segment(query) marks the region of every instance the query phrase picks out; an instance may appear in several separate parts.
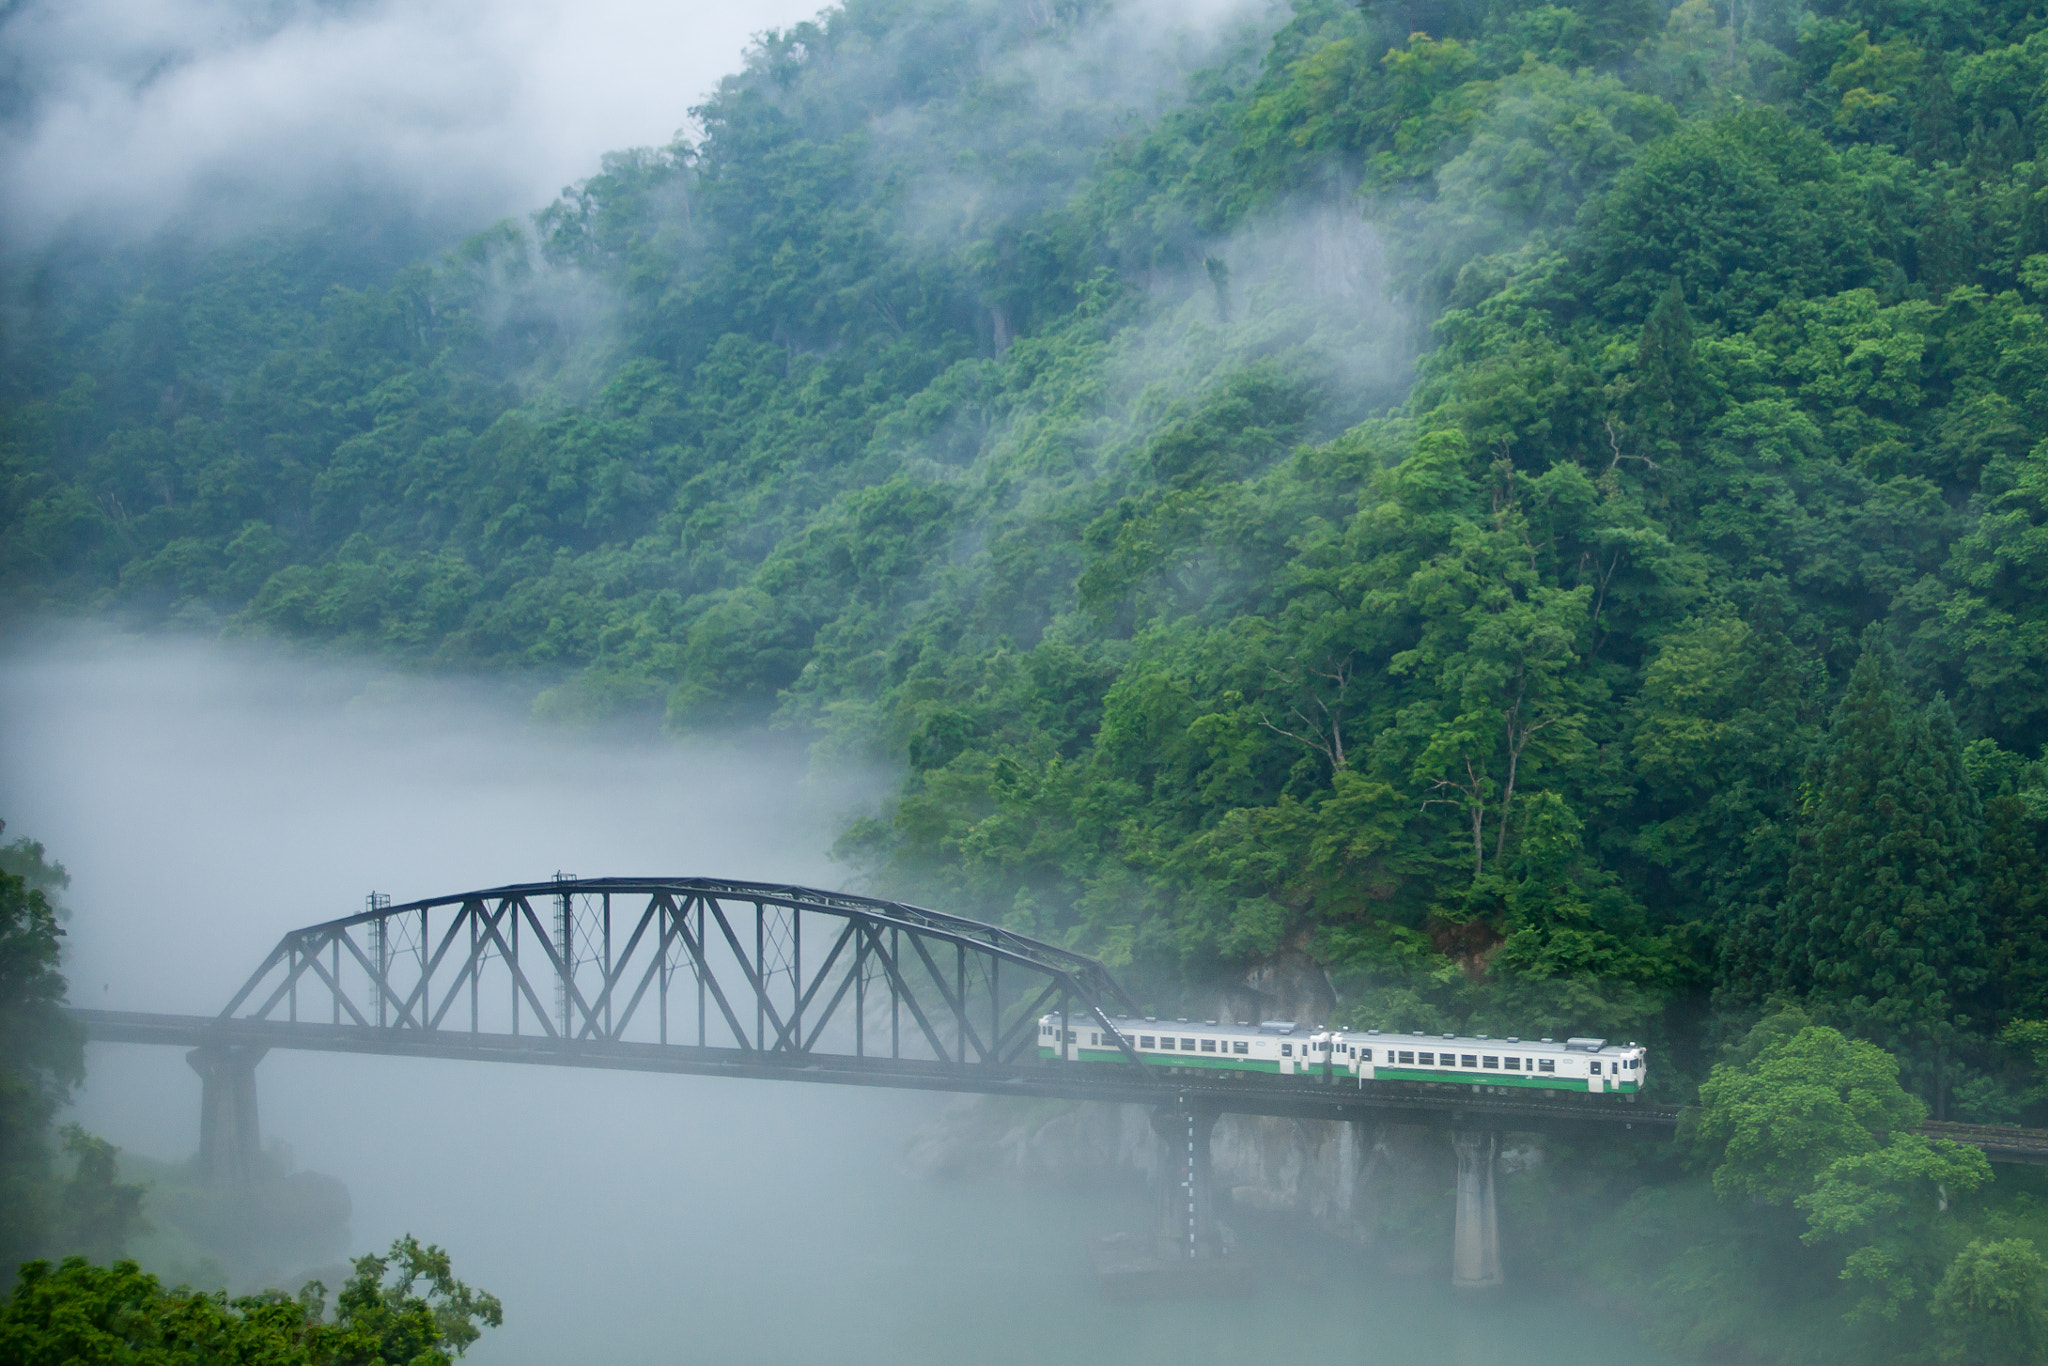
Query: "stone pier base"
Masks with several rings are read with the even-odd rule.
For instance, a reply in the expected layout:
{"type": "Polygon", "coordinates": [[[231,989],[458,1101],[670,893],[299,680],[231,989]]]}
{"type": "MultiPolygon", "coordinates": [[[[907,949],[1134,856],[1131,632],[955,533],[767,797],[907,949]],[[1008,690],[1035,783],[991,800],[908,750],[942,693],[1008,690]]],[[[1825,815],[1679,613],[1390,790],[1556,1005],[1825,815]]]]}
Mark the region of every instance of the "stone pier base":
{"type": "Polygon", "coordinates": [[[1457,1289],[1488,1289],[1502,1285],[1495,1191],[1495,1167],[1499,1136],[1491,1131],[1454,1131],[1451,1138],[1458,1161],[1452,1283],[1457,1289]]]}
{"type": "Polygon", "coordinates": [[[209,1047],[192,1050],[186,1060],[202,1080],[200,1166],[207,1183],[216,1187],[244,1187],[251,1183],[261,1151],[254,1069],[268,1049],[242,1046],[209,1047]]]}

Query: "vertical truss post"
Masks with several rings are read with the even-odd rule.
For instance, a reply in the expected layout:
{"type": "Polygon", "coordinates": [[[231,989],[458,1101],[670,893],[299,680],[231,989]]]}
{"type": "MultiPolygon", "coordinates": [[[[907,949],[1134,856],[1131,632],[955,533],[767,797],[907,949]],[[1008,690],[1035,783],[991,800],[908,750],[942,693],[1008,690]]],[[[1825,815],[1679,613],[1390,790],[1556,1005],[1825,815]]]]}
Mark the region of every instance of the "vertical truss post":
{"type": "Polygon", "coordinates": [[[791,988],[791,1037],[796,1051],[803,1051],[804,1037],[802,1027],[803,984],[801,962],[801,935],[802,913],[800,909],[793,908],[789,911],[792,941],[790,978],[791,988]]]}
{"type": "Polygon", "coordinates": [[[761,903],[756,902],[756,935],[754,967],[754,976],[758,985],[756,991],[756,1031],[755,1046],[757,1051],[765,1047],[765,1028],[767,977],[765,958],[765,909],[761,903]]]}
{"type": "MultiPolygon", "coordinates": [[[[707,985],[704,972],[697,968],[693,959],[692,970],[697,989],[697,1001],[698,1047],[707,1047],[707,985]]],[[[697,920],[695,941],[701,950],[705,944],[706,923],[704,898],[699,897],[696,902],[697,920]]]]}
{"type": "MultiPolygon", "coordinates": [[[[612,924],[611,893],[605,892],[602,901],[602,965],[605,982],[609,985],[613,975],[612,924]]],[[[613,1037],[613,1013],[611,993],[608,989],[605,994],[604,1035],[608,1038],[613,1037]]]]}
{"type": "Polygon", "coordinates": [[[465,906],[465,913],[468,921],[470,962],[473,966],[469,978],[470,1029],[473,1034],[480,1032],[480,987],[482,974],[479,953],[480,932],[479,928],[480,906],[465,906]]]}
{"type": "Polygon", "coordinates": [[[900,961],[900,931],[893,925],[890,932],[890,950],[886,965],[890,982],[891,1010],[891,1060],[900,1059],[900,991],[898,985],[899,976],[896,967],[900,961]]]}
{"type": "Polygon", "coordinates": [[[854,974],[855,1017],[855,1057],[865,1057],[865,995],[868,925],[864,917],[856,917],[854,938],[855,954],[851,970],[854,974]]]}
{"type": "Polygon", "coordinates": [[[572,1027],[571,1017],[572,983],[575,967],[573,886],[574,878],[559,871],[555,874],[556,894],[556,913],[554,931],[559,962],[556,986],[557,1012],[561,1036],[566,1039],[571,1037],[572,1027]]]}
{"type": "Polygon", "coordinates": [[[419,937],[420,974],[418,984],[419,1009],[417,1019],[423,1026],[433,1018],[430,1007],[429,990],[429,964],[430,924],[428,908],[422,907],[419,913],[420,920],[419,937]]]}
{"type": "MultiPolygon", "coordinates": [[[[369,922],[368,928],[372,951],[371,956],[376,968],[375,978],[370,984],[376,1024],[380,1028],[387,1027],[387,993],[384,986],[390,960],[386,920],[380,917],[369,922]]],[[[366,898],[368,911],[374,914],[388,908],[390,900],[389,895],[372,891],[366,898]]]]}

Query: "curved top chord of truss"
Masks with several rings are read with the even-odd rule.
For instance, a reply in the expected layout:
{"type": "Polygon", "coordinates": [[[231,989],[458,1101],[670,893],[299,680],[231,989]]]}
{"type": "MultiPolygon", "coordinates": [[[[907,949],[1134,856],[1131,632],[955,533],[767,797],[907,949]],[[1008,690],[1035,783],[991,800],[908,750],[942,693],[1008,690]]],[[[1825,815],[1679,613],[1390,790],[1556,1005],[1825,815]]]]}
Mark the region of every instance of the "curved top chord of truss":
{"type": "Polygon", "coordinates": [[[795,886],[694,878],[560,878],[389,905],[287,933],[222,1012],[222,1019],[320,1021],[366,1029],[469,1035],[543,1036],[568,1046],[587,1041],[744,1050],[766,1059],[828,1055],[966,1066],[1004,1066],[1036,1051],[1042,1013],[1092,1021],[1137,1064],[1105,1010],[1115,1004],[1135,1014],[1135,1004],[1096,960],[998,927],[895,902],[795,886]]]}

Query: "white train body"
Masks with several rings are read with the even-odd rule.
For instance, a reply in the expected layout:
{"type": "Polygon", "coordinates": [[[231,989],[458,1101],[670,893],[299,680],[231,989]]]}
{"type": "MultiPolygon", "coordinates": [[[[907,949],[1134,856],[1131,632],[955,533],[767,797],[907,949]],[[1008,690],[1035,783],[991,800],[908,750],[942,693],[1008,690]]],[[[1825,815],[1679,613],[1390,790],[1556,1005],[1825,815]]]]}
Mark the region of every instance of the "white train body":
{"type": "Polygon", "coordinates": [[[1048,1014],[1039,1019],[1040,1058],[1086,1065],[1126,1061],[1115,1035],[1120,1035],[1143,1065],[1173,1069],[1274,1075],[1323,1081],[1412,1082],[1526,1088],[1596,1094],[1638,1094],[1646,1082],[1646,1049],[1636,1044],[1618,1045],[1596,1038],[1571,1038],[1563,1041],[1310,1029],[1285,1020],[1248,1024],[1112,1017],[1113,1036],[1092,1016],[1048,1014]]]}

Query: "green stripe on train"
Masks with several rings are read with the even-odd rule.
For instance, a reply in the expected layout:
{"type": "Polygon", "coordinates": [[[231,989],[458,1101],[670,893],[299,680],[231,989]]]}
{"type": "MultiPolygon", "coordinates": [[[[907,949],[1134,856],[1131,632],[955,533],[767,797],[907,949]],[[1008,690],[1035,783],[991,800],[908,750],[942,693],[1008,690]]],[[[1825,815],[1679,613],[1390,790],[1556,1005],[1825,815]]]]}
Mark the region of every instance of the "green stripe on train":
{"type": "Polygon", "coordinates": [[[1539,1074],[1535,1076],[1486,1072],[1446,1071],[1381,1066],[1375,1067],[1375,1079],[1409,1080],[1446,1083],[1498,1085],[1586,1091],[1588,1087],[1586,1079],[1539,1074]]]}

